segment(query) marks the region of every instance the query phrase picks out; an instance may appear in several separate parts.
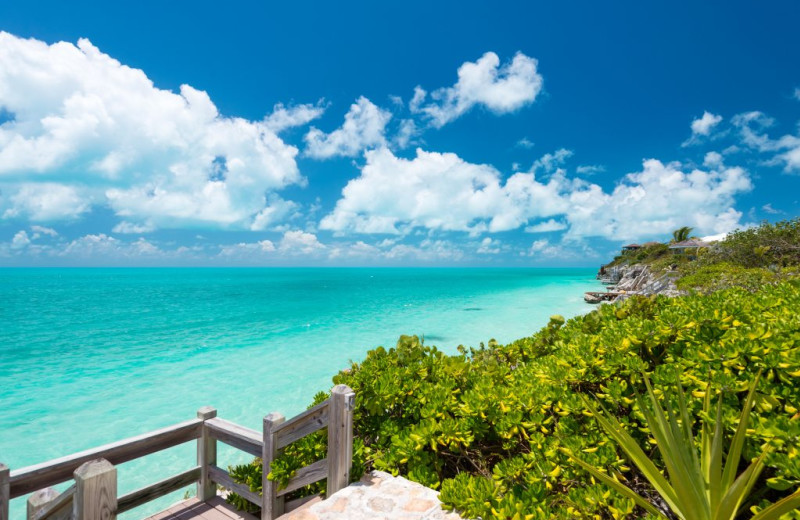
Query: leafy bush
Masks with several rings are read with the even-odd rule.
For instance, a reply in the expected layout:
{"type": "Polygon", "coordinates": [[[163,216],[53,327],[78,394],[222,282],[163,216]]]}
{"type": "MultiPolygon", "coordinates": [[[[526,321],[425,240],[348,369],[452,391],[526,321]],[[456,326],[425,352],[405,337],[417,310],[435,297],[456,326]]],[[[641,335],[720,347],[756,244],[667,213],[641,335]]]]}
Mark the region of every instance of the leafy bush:
{"type": "Polygon", "coordinates": [[[766,222],[757,227],[735,231],[727,236],[712,253],[709,261],[722,261],[748,268],[777,266],[782,267],[800,264],[800,217],[791,220],[783,221],[773,224],[766,222]]]}
{"type": "MultiPolygon", "coordinates": [[[[459,355],[447,355],[413,337],[403,336],[394,348],[369,350],[365,359],[333,377],[335,383],[347,384],[356,391],[355,433],[366,464],[441,490],[441,502],[473,518],[645,518],[649,514],[634,502],[589,475],[565,453],[578,454],[593,467],[610,469],[636,493],[657,500],[642,473],[628,462],[608,433],[594,421],[582,398],[594,395],[640,445],[648,445],[648,429],[635,397],[645,391],[640,373],[648,373],[660,398],[676,389],[676,377],[688,392],[687,412],[696,423],[702,415],[704,393],[710,384],[726,394],[722,404],[722,426],[726,435],[733,434],[742,404],[741,392],[749,387],[759,371],[763,372],[743,450],[745,460],[754,458],[765,444],[772,448],[764,460],[764,470],[743,510],[755,511],[790,494],[800,479],[800,279],[765,286],[757,292],[734,288],[707,295],[695,294],[680,298],[634,297],[620,305],[605,305],[590,314],[567,320],[555,315],[541,332],[501,347],[493,342],[474,350],[461,347],[459,355]]],[[[324,447],[318,445],[289,451],[273,467],[273,478],[280,479],[282,468],[301,467],[324,456],[324,447]]],[[[654,449],[647,453],[661,469],[664,463],[654,449]]]]}
{"type": "MultiPolygon", "coordinates": [[[[283,490],[298,470],[327,456],[327,427],[300,439],[284,448],[282,456],[271,463],[269,479],[278,482],[278,488],[283,490]]],[[[256,458],[249,464],[230,467],[229,472],[234,481],[248,486],[251,492],[262,494],[262,459],[256,458]]],[[[366,471],[366,465],[364,445],[361,439],[354,437],[353,460],[351,468],[351,481],[357,481],[366,471]]],[[[307,496],[326,492],[326,481],[322,480],[303,487],[285,495],[287,501],[307,496]]],[[[235,493],[230,493],[226,500],[240,510],[255,513],[260,512],[260,508],[235,493]]],[[[321,403],[331,396],[324,392],[318,392],[308,409],[321,403]]]]}

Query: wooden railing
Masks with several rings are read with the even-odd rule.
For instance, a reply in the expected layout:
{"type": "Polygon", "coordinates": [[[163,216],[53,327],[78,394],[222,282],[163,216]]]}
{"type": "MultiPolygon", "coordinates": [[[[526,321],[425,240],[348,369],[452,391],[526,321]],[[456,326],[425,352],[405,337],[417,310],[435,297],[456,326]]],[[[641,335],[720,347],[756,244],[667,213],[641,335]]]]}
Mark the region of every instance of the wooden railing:
{"type": "Polygon", "coordinates": [[[0,520],[9,520],[9,501],[33,492],[27,503],[27,520],[83,520],[108,519],[196,482],[198,500],[206,501],[216,496],[218,485],[236,493],[262,509],[261,520],[271,520],[298,507],[313,497],[308,497],[286,502],[285,495],[310,484],[327,478],[327,496],[349,485],[352,460],[352,425],[355,394],[348,386],[338,384],[332,390],[330,399],[288,420],[278,413],[271,413],[264,418],[262,433],[216,417],[216,409],[209,407],[201,408],[194,419],[142,435],[14,471],[0,463],[0,520]],[[197,465],[187,471],[118,497],[116,465],[181,444],[197,440],[197,465]],[[328,450],[326,458],[298,470],[285,488],[279,490],[276,483],[267,479],[270,464],[285,446],[328,426],[328,450]],[[217,441],[263,459],[262,494],[254,493],[246,486],[235,482],[227,471],[217,466],[217,441]],[[75,483],[61,494],[50,487],[73,479],[75,483]]]}

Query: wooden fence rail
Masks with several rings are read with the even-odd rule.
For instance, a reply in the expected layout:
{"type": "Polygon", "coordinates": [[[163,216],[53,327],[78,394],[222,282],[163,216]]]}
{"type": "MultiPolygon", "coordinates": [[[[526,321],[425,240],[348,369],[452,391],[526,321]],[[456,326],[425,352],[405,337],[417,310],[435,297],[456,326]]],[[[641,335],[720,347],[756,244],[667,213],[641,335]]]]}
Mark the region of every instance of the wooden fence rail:
{"type": "Polygon", "coordinates": [[[354,392],[346,385],[336,385],[331,392],[331,397],[322,403],[288,420],[278,413],[271,413],[264,418],[262,433],[216,417],[216,408],[204,407],[197,411],[197,418],[141,435],[14,471],[0,462],[0,520],[9,520],[9,501],[34,492],[27,500],[27,520],[75,520],[114,519],[117,515],[196,482],[198,499],[205,502],[217,495],[217,485],[234,492],[261,508],[261,520],[272,520],[308,501],[312,496],[285,502],[286,495],[314,482],[327,479],[327,497],[349,484],[352,461],[352,435],[354,392]],[[122,496],[117,495],[117,471],[115,466],[189,441],[197,441],[197,465],[191,469],[122,496]],[[277,484],[267,478],[271,463],[287,445],[327,427],[328,431],[328,450],[327,457],[298,470],[285,488],[279,490],[277,484]],[[262,495],[255,494],[246,486],[234,482],[229,473],[217,466],[217,442],[221,442],[252,455],[263,458],[262,495]],[[73,479],[75,484],[60,494],[51,487],[73,479]]]}

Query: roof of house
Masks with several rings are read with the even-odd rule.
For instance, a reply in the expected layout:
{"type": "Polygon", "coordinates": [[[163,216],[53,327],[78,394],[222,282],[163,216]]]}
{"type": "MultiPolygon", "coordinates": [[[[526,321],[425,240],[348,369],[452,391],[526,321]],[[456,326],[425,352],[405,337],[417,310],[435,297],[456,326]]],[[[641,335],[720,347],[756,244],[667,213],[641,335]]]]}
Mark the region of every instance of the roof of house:
{"type": "Polygon", "coordinates": [[[638,244],[637,244],[633,243],[635,244],[629,244],[622,247],[624,248],[638,248],[642,247],[638,244]]]}
{"type": "Polygon", "coordinates": [[[691,239],[679,242],[670,245],[669,248],[672,249],[699,248],[704,247],[709,247],[712,245],[699,239],[691,239]]]}

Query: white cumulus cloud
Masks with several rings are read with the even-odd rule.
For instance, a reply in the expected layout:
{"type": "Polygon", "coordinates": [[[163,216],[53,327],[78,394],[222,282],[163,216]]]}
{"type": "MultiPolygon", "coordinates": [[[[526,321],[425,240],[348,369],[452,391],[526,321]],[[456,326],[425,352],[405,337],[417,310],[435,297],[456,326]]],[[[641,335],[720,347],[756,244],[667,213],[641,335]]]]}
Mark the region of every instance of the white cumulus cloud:
{"type": "Polygon", "coordinates": [[[493,52],[487,52],[475,62],[466,62],[458,68],[458,81],[454,86],[439,89],[432,92],[429,97],[430,101],[425,104],[426,93],[421,87],[417,87],[410,105],[411,112],[420,112],[426,116],[434,127],[441,127],[464,114],[476,105],[480,105],[497,114],[503,114],[515,111],[535,100],[543,87],[543,77],[537,72],[538,64],[537,60],[518,52],[509,63],[501,65],[499,56],[493,52]]]}
{"type": "Polygon", "coordinates": [[[513,230],[526,225],[529,232],[566,230],[566,236],[573,239],[596,236],[622,240],[667,234],[681,225],[691,225],[701,232],[727,232],[738,225],[741,214],[734,209],[736,196],[753,188],[747,172],[741,168],[693,169],[686,171],[677,163],[666,164],[654,159],[644,161],[642,171],[629,174],[610,192],[595,184],[579,179],[570,179],[561,168],[543,181],[538,180],[534,172],[518,172],[503,180],[501,173],[491,166],[468,163],[454,154],[418,151],[413,159],[399,158],[386,148],[367,152],[360,176],[347,184],[333,211],[321,219],[320,228],[340,234],[355,233],[409,234],[414,229],[468,232],[472,234],[513,230]]]}
{"type": "Polygon", "coordinates": [[[783,164],[785,173],[800,174],[800,132],[796,135],[787,134],[776,139],[770,137],[765,131],[775,123],[773,119],[758,111],[737,114],[733,119],[733,124],[738,127],[743,144],[762,153],[768,153],[773,156],[767,162],[773,164],[783,164]]]}
{"type": "Polygon", "coordinates": [[[69,220],[76,218],[90,209],[90,197],[82,192],[83,190],[67,185],[49,182],[40,183],[25,183],[15,186],[15,193],[11,196],[6,209],[3,213],[3,218],[26,218],[32,221],[46,221],[69,220]]]}
{"type": "Polygon", "coordinates": [[[12,239],[11,244],[11,249],[22,249],[28,246],[32,242],[25,230],[21,230],[16,233],[12,239]]]}
{"type": "Polygon", "coordinates": [[[305,125],[314,120],[322,116],[325,110],[322,99],[316,104],[305,104],[286,106],[281,103],[275,105],[271,114],[265,118],[264,122],[267,128],[276,133],[291,128],[305,125]]]}
{"type": "Polygon", "coordinates": [[[51,45],[0,31],[0,106],[14,117],[0,126],[0,186],[8,196],[0,204],[0,213],[7,218],[21,215],[36,221],[75,218],[96,205],[107,205],[127,222],[164,227],[191,225],[250,227],[254,216],[266,208],[267,194],[291,184],[303,183],[295,161],[298,150],[279,139],[274,130],[313,116],[314,107],[288,109],[280,106],[266,122],[222,116],[206,93],[184,84],[179,93],[157,88],[142,70],[125,66],[82,38],[76,45],[61,41],[51,45]]]}
{"type": "Polygon", "coordinates": [[[722,121],[722,117],[711,113],[707,111],[704,111],[703,115],[699,118],[692,120],[691,127],[692,133],[696,135],[708,136],[713,128],[722,121]]]}
{"type": "Polygon", "coordinates": [[[298,230],[285,232],[280,242],[278,249],[284,253],[308,255],[317,252],[326,248],[326,246],[320,243],[316,235],[312,233],[305,232],[298,230]]]}
{"type": "Polygon", "coordinates": [[[318,159],[325,159],[338,156],[353,157],[359,154],[363,149],[386,145],[385,128],[391,117],[391,113],[380,108],[362,95],[351,107],[345,116],[345,121],[341,127],[327,134],[316,128],[312,127],[305,137],[307,147],[304,153],[310,157],[318,159]]]}
{"type": "Polygon", "coordinates": [[[543,221],[534,225],[528,226],[525,228],[525,232],[532,233],[543,233],[548,232],[561,231],[567,229],[568,225],[564,222],[553,219],[548,219],[550,220],[543,221]]]}

